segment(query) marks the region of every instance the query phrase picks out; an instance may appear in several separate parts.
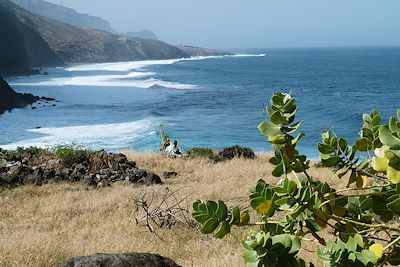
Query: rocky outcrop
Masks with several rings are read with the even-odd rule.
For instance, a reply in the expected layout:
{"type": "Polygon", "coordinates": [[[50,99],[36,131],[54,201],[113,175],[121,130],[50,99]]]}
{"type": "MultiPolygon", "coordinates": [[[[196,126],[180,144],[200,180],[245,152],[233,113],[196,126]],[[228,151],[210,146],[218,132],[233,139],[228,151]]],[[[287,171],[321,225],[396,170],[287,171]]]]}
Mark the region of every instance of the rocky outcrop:
{"type": "Polygon", "coordinates": [[[13,151],[0,151],[0,155],[4,154],[2,162],[0,156],[0,185],[6,185],[11,186],[32,184],[38,185],[61,182],[79,182],[88,186],[107,187],[116,182],[127,182],[137,184],[150,185],[163,183],[160,177],[154,173],[143,169],[137,168],[136,163],[128,160],[125,155],[119,154],[109,153],[105,151],[90,152],[81,150],[69,151],[68,154],[54,153],[50,151],[36,148],[13,151]]]}
{"type": "Polygon", "coordinates": [[[0,75],[0,114],[4,113],[5,111],[10,110],[14,108],[19,108],[24,107],[33,103],[40,99],[39,97],[34,96],[30,94],[24,94],[16,93],[0,75]]]}
{"type": "Polygon", "coordinates": [[[124,34],[124,35],[128,36],[133,37],[144,39],[151,39],[158,40],[158,38],[155,34],[154,32],[147,30],[142,30],[144,31],[136,32],[128,32],[124,34]]]}
{"type": "Polygon", "coordinates": [[[180,267],[175,262],[169,259],[156,254],[142,253],[132,253],[110,254],[99,254],[101,253],[87,256],[80,257],[76,257],[68,260],[59,267],[100,267],[104,266],[111,267],[180,267]]]}
{"type": "Polygon", "coordinates": [[[99,17],[91,16],[87,14],[82,14],[78,12],[71,8],[41,0],[11,0],[16,4],[29,11],[36,14],[58,20],[68,24],[73,25],[80,28],[89,28],[101,30],[113,33],[117,33],[111,26],[109,22],[99,17]]]}
{"type": "Polygon", "coordinates": [[[206,48],[197,47],[193,46],[183,45],[177,45],[176,47],[180,49],[192,57],[201,56],[216,56],[233,55],[233,53],[219,50],[206,48]]]}

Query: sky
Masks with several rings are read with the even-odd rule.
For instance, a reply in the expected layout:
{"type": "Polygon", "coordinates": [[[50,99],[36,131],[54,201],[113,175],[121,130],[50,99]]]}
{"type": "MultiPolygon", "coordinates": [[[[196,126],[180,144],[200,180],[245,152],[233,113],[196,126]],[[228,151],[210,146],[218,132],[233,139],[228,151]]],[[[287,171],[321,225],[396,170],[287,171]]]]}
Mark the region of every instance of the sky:
{"type": "Polygon", "coordinates": [[[174,44],[185,44],[216,48],[261,48],[284,47],[325,47],[348,46],[375,46],[400,45],[400,0],[247,0],[137,0],[47,0],[73,8],[79,12],[102,17],[110,22],[113,28],[120,32],[137,31],[146,29],[151,30],[162,40],[174,44]]]}

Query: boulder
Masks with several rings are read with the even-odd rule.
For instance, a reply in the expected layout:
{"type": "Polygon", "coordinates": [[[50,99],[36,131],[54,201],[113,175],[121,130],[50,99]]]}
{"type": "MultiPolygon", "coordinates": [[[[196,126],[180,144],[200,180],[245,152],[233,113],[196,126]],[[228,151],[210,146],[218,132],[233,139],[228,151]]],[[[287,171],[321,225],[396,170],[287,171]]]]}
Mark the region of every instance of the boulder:
{"type": "Polygon", "coordinates": [[[131,176],[135,178],[132,180],[136,180],[133,182],[135,182],[141,179],[142,178],[146,177],[148,173],[147,172],[146,170],[142,169],[133,169],[131,174],[132,174],[131,176]]]}
{"type": "Polygon", "coordinates": [[[56,175],[55,171],[53,170],[47,170],[46,172],[45,170],[44,177],[47,181],[48,180],[53,179],[56,175]]]}
{"type": "Polygon", "coordinates": [[[88,174],[90,175],[85,175],[82,181],[82,182],[88,186],[96,186],[97,184],[95,176],[92,174],[88,174]]]}
{"type": "Polygon", "coordinates": [[[155,184],[163,184],[162,180],[161,179],[158,175],[154,174],[155,173],[148,172],[146,177],[141,178],[141,179],[137,182],[142,183],[148,186],[155,184]]]}
{"type": "Polygon", "coordinates": [[[12,176],[17,176],[21,174],[23,170],[23,167],[20,165],[13,165],[15,166],[11,166],[8,171],[8,173],[12,176]]]}
{"type": "Polygon", "coordinates": [[[99,253],[92,255],[72,258],[63,263],[60,267],[101,267],[105,266],[110,267],[180,267],[175,262],[169,259],[156,254],[142,253],[132,253],[110,254],[103,254],[99,253]]]}
{"type": "Polygon", "coordinates": [[[116,154],[115,161],[115,162],[122,163],[126,163],[128,161],[126,156],[123,154],[118,154],[117,156],[116,154]]]}
{"type": "Polygon", "coordinates": [[[85,174],[87,169],[88,168],[84,166],[86,165],[80,164],[74,164],[72,167],[74,175],[75,174],[79,174],[77,175],[84,174],[85,174]]]}
{"type": "Polygon", "coordinates": [[[23,178],[23,184],[26,185],[32,185],[36,183],[36,176],[32,174],[28,175],[23,178]]]}

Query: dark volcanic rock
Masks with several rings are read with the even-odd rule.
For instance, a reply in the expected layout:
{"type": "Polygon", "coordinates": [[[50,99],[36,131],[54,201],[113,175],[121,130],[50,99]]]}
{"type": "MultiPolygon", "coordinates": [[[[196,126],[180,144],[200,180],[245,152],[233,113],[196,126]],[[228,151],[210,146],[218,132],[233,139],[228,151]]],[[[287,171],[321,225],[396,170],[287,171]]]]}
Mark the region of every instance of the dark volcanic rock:
{"type": "Polygon", "coordinates": [[[131,173],[129,177],[129,181],[133,183],[134,183],[147,176],[147,171],[143,169],[135,169],[131,170],[131,173]]]}
{"type": "MultiPolygon", "coordinates": [[[[106,187],[110,186],[114,183],[122,181],[127,181],[134,183],[149,185],[162,183],[159,176],[144,169],[138,169],[135,162],[128,161],[127,157],[122,154],[109,153],[105,151],[91,152],[88,154],[87,159],[84,163],[77,163],[68,164],[61,160],[57,154],[47,150],[31,149],[12,151],[7,151],[7,161],[0,164],[0,171],[1,183],[12,186],[16,185],[31,184],[39,185],[64,181],[67,182],[78,182],[90,186],[106,187]]],[[[80,153],[79,150],[75,153],[80,153]]]]}
{"type": "Polygon", "coordinates": [[[144,183],[145,185],[149,186],[153,184],[161,184],[163,183],[161,179],[158,175],[154,174],[155,173],[148,172],[146,177],[141,178],[138,182],[140,183],[144,183]]]}
{"type": "Polygon", "coordinates": [[[15,92],[1,76],[0,77],[0,114],[1,114],[6,111],[15,108],[21,108],[31,104],[38,100],[39,98],[30,94],[20,94],[15,92]]]}
{"type": "Polygon", "coordinates": [[[140,253],[132,253],[110,254],[99,254],[101,253],[88,256],[80,257],[76,257],[68,260],[59,267],[180,267],[175,262],[169,259],[156,254],[140,253]]]}

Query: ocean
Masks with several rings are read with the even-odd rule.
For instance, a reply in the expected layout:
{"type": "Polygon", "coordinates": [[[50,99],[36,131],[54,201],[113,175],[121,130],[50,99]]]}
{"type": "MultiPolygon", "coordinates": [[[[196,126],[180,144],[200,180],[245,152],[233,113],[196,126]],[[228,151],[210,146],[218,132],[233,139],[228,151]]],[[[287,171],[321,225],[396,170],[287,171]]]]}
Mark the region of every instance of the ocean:
{"type": "Polygon", "coordinates": [[[187,59],[76,65],[46,70],[48,75],[9,78],[9,82],[16,91],[55,98],[57,102],[37,104],[23,109],[15,109],[0,116],[0,147],[11,149],[21,146],[53,147],[60,144],[72,144],[94,149],[104,149],[116,152],[128,149],[158,151],[160,124],[164,125],[165,133],[179,141],[182,150],[197,146],[205,146],[217,149],[236,144],[249,147],[257,151],[270,151],[271,147],[257,129],[258,124],[265,119],[265,106],[274,91],[291,92],[296,98],[299,109],[297,120],[304,120],[301,130],[307,135],[299,144],[299,151],[313,158],[318,158],[316,146],[324,129],[333,128],[338,135],[354,141],[362,124],[362,115],[374,108],[378,109],[386,119],[400,109],[400,47],[364,48],[248,49],[237,51],[235,56],[207,57],[187,59]]]}

